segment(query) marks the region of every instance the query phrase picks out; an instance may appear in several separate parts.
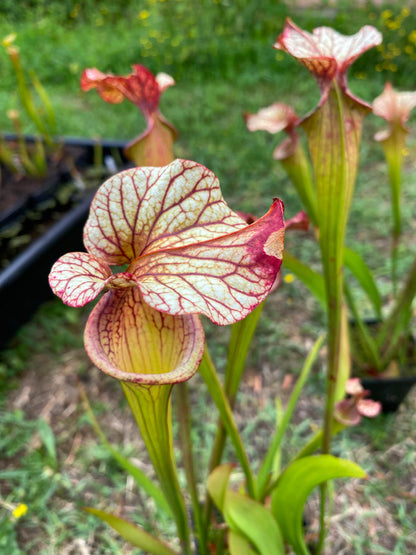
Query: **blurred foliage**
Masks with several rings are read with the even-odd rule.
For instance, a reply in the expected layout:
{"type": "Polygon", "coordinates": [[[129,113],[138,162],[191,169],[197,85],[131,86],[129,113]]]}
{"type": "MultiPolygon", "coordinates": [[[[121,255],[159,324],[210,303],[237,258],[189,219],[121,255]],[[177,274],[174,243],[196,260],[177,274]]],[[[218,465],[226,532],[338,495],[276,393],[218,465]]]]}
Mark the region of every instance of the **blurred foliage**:
{"type": "MultiPolygon", "coordinates": [[[[85,26],[91,27],[89,35],[96,33],[97,43],[100,47],[102,60],[101,69],[116,73],[125,71],[128,66],[140,60],[154,70],[162,66],[180,79],[190,68],[204,67],[208,72],[212,69],[227,73],[239,71],[249,62],[264,64],[264,46],[272,44],[278,29],[287,13],[287,9],[282,3],[275,0],[265,0],[260,11],[257,4],[248,0],[238,0],[231,2],[224,0],[203,0],[196,2],[189,0],[158,1],[154,0],[131,0],[115,2],[98,0],[50,2],[46,0],[26,0],[17,3],[12,0],[6,0],[0,4],[0,17],[15,27],[31,20],[34,29],[42,28],[49,41],[60,43],[59,36],[63,29],[80,31],[80,40],[85,26]],[[112,25],[115,41],[106,42],[106,52],[102,52],[101,30],[112,25]],[[123,42],[134,36],[135,48],[123,49],[123,42]],[[59,21],[59,28],[51,28],[49,21],[59,21]]],[[[55,60],[60,62],[61,67],[67,65],[65,58],[70,55],[70,48],[59,47],[50,61],[55,66],[55,60]]],[[[93,47],[82,40],[87,55],[93,47]]]]}
{"type": "Polygon", "coordinates": [[[381,32],[383,36],[383,43],[377,48],[378,54],[378,58],[375,68],[377,72],[381,72],[385,78],[390,80],[397,85],[414,86],[416,79],[416,26],[415,9],[405,6],[401,7],[401,2],[397,5],[391,5],[391,8],[382,10],[375,21],[375,24],[381,32]]]}
{"type": "Polygon", "coordinates": [[[414,81],[416,52],[416,11],[410,7],[410,3],[391,5],[387,8],[368,2],[352,10],[349,0],[339,0],[334,6],[323,2],[322,8],[310,7],[297,8],[295,3],[276,0],[264,0],[261,4],[248,0],[128,0],[124,1],[94,0],[52,2],[48,0],[3,0],[0,4],[0,30],[7,28],[9,32],[24,28],[25,40],[33,46],[33,62],[36,73],[42,67],[52,81],[62,81],[83,68],[78,64],[99,65],[101,70],[124,73],[132,63],[142,62],[153,71],[163,70],[172,73],[176,79],[185,78],[189,81],[204,76],[228,78],[245,71],[248,66],[255,66],[257,75],[270,74],[270,62],[278,58],[281,72],[293,66],[284,54],[272,50],[273,42],[283,26],[285,17],[289,16],[302,27],[310,30],[319,25],[330,25],[342,33],[351,34],[367,23],[375,26],[383,33],[384,43],[380,48],[363,56],[353,68],[359,80],[375,68],[385,78],[394,78],[396,85],[412,86],[414,81]],[[53,55],[44,45],[55,45],[53,55]],[[48,39],[39,41],[39,34],[48,39]],[[62,41],[64,35],[70,40],[62,41]]]}

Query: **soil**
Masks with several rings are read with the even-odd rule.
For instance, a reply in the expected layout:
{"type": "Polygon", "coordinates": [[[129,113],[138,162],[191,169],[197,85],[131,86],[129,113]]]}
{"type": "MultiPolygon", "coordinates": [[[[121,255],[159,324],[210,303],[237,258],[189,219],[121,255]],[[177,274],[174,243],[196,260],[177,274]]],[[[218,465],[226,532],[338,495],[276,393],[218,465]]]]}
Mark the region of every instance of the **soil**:
{"type": "Polygon", "coordinates": [[[61,218],[63,213],[69,210],[83,198],[86,190],[96,185],[97,181],[97,175],[92,181],[88,175],[79,173],[84,170],[85,160],[85,148],[72,145],[64,145],[58,155],[52,156],[48,159],[47,174],[43,177],[37,177],[11,173],[7,168],[1,165],[0,204],[0,270],[8,266],[13,259],[17,255],[61,218]]]}
{"type": "MultiPolygon", "coordinates": [[[[82,148],[71,146],[64,145],[57,147],[56,151],[52,152],[47,158],[47,171],[45,176],[33,176],[22,173],[12,173],[10,169],[2,165],[1,170],[0,193],[0,228],[4,225],[4,221],[8,215],[17,211],[19,207],[26,204],[32,207],[43,200],[46,197],[53,193],[57,186],[57,181],[61,180],[68,181],[71,177],[71,172],[84,151],[82,148]]],[[[12,150],[18,147],[14,141],[9,141],[8,144],[12,150]]]]}

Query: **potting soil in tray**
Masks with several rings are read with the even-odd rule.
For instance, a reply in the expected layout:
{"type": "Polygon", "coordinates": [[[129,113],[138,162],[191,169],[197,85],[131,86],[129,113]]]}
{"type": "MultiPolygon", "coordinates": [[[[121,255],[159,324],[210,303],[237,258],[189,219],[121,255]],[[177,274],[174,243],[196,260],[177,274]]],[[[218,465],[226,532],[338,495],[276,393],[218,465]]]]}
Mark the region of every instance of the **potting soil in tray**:
{"type": "Polygon", "coordinates": [[[0,191],[0,270],[6,268],[14,258],[55,223],[61,219],[62,215],[82,200],[88,190],[99,185],[111,172],[103,168],[95,168],[83,172],[82,179],[78,169],[86,165],[85,148],[74,145],[65,145],[64,154],[58,162],[52,162],[49,166],[48,175],[43,178],[27,176],[16,176],[2,166],[2,177],[0,191]]]}

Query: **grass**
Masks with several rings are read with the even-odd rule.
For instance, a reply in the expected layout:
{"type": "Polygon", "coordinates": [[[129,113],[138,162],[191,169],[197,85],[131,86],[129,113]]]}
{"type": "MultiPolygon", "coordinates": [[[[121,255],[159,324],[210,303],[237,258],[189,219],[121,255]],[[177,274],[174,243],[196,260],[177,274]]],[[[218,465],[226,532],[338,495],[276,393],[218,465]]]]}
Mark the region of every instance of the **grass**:
{"type": "MultiPolygon", "coordinates": [[[[126,75],[132,63],[144,63],[154,71],[170,72],[178,83],[163,95],[162,111],[180,130],[176,155],[201,162],[218,174],[226,197],[233,208],[261,214],[269,207],[272,196],[283,197],[288,218],[301,208],[283,171],[270,155],[281,138],[262,133],[248,133],[241,115],[277,101],[290,102],[301,115],[314,107],[318,97],[316,86],[305,70],[271,47],[287,15],[308,29],[328,23],[344,33],[352,33],[368,22],[395,34],[387,25],[399,15],[384,17],[385,8],[350,9],[350,3],[337,2],[337,8],[290,10],[281,2],[265,1],[260,11],[255,3],[242,0],[231,3],[203,2],[204,18],[200,18],[192,2],[127,1],[123,3],[87,1],[82,3],[27,0],[20,2],[4,1],[0,7],[0,36],[16,31],[24,65],[35,70],[53,100],[61,135],[131,138],[143,130],[143,120],[131,104],[106,105],[94,91],[84,94],[79,90],[79,76],[85,66],[126,75]]],[[[94,436],[78,399],[75,376],[82,378],[95,412],[111,441],[145,470],[150,466],[117,385],[92,368],[82,348],[82,332],[88,311],[71,309],[56,301],[46,304],[1,355],[0,375],[3,379],[0,430],[2,457],[0,463],[0,550],[8,555],[23,553],[138,553],[125,547],[110,530],[80,510],[84,504],[120,513],[137,522],[156,522],[169,534],[169,525],[137,491],[94,436]],[[22,501],[30,507],[27,515],[16,520],[10,511],[22,501]]],[[[360,462],[372,478],[364,483],[338,483],[329,552],[377,554],[416,552],[414,495],[415,417],[416,400],[413,394],[398,415],[382,417],[343,434],[335,442],[335,453],[360,462]]],[[[298,372],[308,351],[324,325],[324,314],[300,283],[285,284],[269,301],[252,349],[238,405],[237,419],[246,440],[250,442],[249,457],[255,461],[264,447],[274,421],[274,395],[288,398],[282,377],[298,372]]],[[[348,242],[362,253],[381,279],[390,274],[385,253],[390,219],[388,193],[381,152],[370,140],[378,123],[369,116],[366,122],[360,172],[351,213],[348,242]]],[[[381,92],[384,80],[400,73],[397,85],[410,89],[414,84],[414,63],[403,54],[400,72],[385,68],[375,72],[386,51],[368,52],[351,70],[352,91],[369,101],[381,92]]],[[[322,417],[323,361],[322,357],[303,395],[285,443],[287,453],[294,452],[322,417]]],[[[217,420],[198,376],[190,382],[195,423],[194,446],[201,468],[205,468],[217,420]]],[[[405,240],[400,264],[406,268],[416,253],[414,242],[415,168],[412,161],[416,142],[411,139],[404,177],[405,240]]],[[[11,130],[5,111],[18,104],[7,54],[0,50],[0,70],[2,77],[0,128],[11,130]]],[[[303,259],[315,265],[318,258],[316,243],[298,232],[287,238],[291,248],[303,259]]],[[[207,340],[221,370],[227,345],[223,329],[207,326],[207,340]]],[[[411,27],[416,28],[416,15],[406,16],[406,36],[393,35],[406,46],[411,27]]],[[[315,499],[311,499],[309,510],[312,531],[316,517],[315,499]]]]}

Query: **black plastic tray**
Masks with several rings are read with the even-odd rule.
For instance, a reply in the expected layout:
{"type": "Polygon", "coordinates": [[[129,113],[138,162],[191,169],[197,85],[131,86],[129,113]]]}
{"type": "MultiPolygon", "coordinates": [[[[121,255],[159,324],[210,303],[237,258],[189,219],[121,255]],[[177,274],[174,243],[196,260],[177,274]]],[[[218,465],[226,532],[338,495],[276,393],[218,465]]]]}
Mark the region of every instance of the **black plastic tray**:
{"type": "MultiPolygon", "coordinates": [[[[67,212],[41,236],[32,243],[23,251],[4,269],[0,271],[0,347],[10,340],[16,332],[33,314],[36,309],[44,302],[54,297],[48,283],[48,275],[53,264],[59,257],[67,252],[85,250],[82,241],[83,228],[88,216],[90,204],[95,191],[89,191],[79,203],[74,206],[67,212]]],[[[77,163],[77,169],[86,168],[94,162],[97,141],[88,139],[76,138],[66,138],[62,141],[66,144],[82,147],[83,151],[81,156],[77,163]]],[[[118,166],[116,171],[120,171],[128,165],[123,153],[123,149],[126,143],[119,141],[104,140],[99,142],[103,149],[103,156],[113,156],[117,157],[118,166]]],[[[51,184],[48,190],[54,189],[51,184]]]]}

